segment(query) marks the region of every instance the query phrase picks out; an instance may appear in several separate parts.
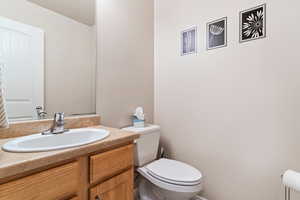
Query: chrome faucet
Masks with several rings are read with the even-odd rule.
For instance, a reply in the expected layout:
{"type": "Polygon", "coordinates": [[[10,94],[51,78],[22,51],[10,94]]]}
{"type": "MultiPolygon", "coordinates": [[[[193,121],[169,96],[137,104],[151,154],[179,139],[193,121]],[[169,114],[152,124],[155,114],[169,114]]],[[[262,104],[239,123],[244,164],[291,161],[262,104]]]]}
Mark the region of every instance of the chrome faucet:
{"type": "Polygon", "coordinates": [[[68,130],[64,128],[65,123],[64,120],[64,113],[60,112],[61,113],[55,113],[53,121],[53,123],[50,129],[42,133],[43,135],[56,134],[61,134],[68,131],[68,130]]]}
{"type": "Polygon", "coordinates": [[[37,106],[36,108],[37,118],[40,119],[45,119],[47,115],[47,113],[43,108],[42,106],[37,106]]]}

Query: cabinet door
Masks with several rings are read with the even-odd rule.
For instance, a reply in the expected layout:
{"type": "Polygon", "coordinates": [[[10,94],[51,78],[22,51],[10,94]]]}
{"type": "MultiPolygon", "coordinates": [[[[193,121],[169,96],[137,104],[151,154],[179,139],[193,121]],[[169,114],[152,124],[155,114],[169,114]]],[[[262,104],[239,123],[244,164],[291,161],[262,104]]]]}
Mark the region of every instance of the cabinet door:
{"type": "Polygon", "coordinates": [[[44,200],[65,199],[66,197],[74,195],[77,192],[79,183],[78,184],[79,178],[79,167],[77,162],[73,162],[68,164],[51,169],[23,178],[3,184],[0,184],[0,200],[44,200]]]}
{"type": "Polygon", "coordinates": [[[74,197],[68,200],[79,200],[79,197],[75,196],[77,197],[74,197]]]}
{"type": "Polygon", "coordinates": [[[90,194],[90,200],[133,200],[133,169],[132,169],[122,174],[112,178],[105,182],[91,189],[90,194]]]}

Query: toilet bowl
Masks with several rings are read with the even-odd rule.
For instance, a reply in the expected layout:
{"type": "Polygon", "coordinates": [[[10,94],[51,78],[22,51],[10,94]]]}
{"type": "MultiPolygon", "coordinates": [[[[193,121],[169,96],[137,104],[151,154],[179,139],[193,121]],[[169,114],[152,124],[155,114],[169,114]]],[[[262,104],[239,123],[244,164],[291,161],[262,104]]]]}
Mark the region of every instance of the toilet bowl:
{"type": "Polygon", "coordinates": [[[135,165],[137,168],[137,172],[142,176],[138,184],[138,192],[140,200],[188,200],[197,195],[202,189],[202,175],[200,171],[185,163],[174,160],[162,158],[163,159],[156,160],[160,136],[160,127],[156,125],[147,125],[141,128],[131,127],[124,128],[123,130],[135,132],[140,134],[140,138],[135,141],[135,165]]]}
{"type": "Polygon", "coordinates": [[[202,189],[202,174],[196,169],[184,163],[178,161],[166,159],[160,159],[136,170],[144,177],[140,180],[139,189],[139,194],[140,200],[188,200],[198,194],[202,189]]]}

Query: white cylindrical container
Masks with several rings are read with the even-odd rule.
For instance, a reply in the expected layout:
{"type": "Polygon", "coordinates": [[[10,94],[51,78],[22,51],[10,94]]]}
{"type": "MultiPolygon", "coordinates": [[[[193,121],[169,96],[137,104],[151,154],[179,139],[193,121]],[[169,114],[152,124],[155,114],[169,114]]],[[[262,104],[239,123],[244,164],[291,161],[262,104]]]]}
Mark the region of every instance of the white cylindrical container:
{"type": "Polygon", "coordinates": [[[140,138],[135,141],[135,166],[139,167],[143,166],[148,163],[149,163],[157,158],[160,136],[160,126],[156,125],[145,125],[147,126],[141,128],[131,127],[123,128],[123,130],[134,132],[140,134],[140,138]]]}

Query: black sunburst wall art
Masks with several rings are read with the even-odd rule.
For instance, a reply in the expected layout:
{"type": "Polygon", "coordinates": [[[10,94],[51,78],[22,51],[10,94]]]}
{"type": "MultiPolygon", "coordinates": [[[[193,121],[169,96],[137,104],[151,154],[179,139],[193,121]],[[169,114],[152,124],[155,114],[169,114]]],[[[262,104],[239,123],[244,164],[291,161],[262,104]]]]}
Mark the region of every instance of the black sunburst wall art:
{"type": "Polygon", "coordinates": [[[245,42],[257,39],[265,38],[266,36],[266,4],[264,4],[259,6],[240,12],[240,42],[245,42]]]}

